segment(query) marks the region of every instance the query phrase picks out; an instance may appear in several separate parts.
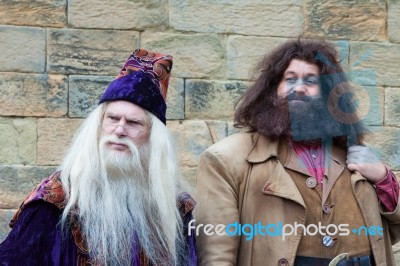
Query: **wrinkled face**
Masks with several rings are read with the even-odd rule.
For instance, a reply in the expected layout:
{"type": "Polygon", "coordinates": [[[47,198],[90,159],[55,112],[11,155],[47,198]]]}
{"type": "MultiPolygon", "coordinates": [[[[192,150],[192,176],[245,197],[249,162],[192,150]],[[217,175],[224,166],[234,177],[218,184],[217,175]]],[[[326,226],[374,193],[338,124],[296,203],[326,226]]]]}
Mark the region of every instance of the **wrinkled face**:
{"type": "Polygon", "coordinates": [[[284,98],[290,95],[294,95],[300,98],[305,96],[308,97],[317,97],[321,95],[319,78],[320,72],[318,66],[314,64],[311,64],[301,60],[293,59],[284,73],[283,77],[279,84],[277,92],[278,97],[284,98]]]}
{"type": "MultiPolygon", "coordinates": [[[[114,136],[120,140],[130,140],[138,147],[147,142],[149,138],[151,128],[149,118],[146,114],[145,110],[139,106],[126,101],[114,101],[107,104],[102,123],[102,132],[101,137],[110,136],[114,136]]],[[[106,144],[109,149],[117,151],[129,153],[129,148],[122,142],[117,142],[111,141],[106,144]]]]}

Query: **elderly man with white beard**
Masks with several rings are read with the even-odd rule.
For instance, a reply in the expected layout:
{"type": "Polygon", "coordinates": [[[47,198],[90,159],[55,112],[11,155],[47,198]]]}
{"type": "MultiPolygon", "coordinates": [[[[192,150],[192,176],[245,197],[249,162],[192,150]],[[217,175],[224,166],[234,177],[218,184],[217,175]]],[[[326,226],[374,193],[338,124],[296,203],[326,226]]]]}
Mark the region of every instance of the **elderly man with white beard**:
{"type": "Polygon", "coordinates": [[[58,171],[40,183],[29,195],[9,224],[13,229],[0,247],[0,265],[197,265],[195,235],[187,233],[187,224],[192,218],[192,211],[196,202],[185,192],[185,186],[179,175],[176,156],[170,134],[165,125],[166,97],[172,62],[172,57],[137,48],[130,56],[117,77],[108,87],[100,99],[99,106],[91,112],[78,131],[58,171]]]}

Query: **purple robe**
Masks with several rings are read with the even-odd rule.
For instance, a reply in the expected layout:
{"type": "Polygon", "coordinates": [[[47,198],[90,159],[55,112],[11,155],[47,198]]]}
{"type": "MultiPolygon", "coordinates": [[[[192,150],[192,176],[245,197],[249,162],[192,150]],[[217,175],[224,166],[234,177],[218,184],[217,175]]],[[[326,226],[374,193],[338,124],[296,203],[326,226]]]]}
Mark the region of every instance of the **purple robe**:
{"type": "MultiPolygon", "coordinates": [[[[37,266],[85,265],[76,260],[83,255],[79,250],[71,231],[62,232],[60,221],[62,213],[60,205],[47,201],[51,194],[45,184],[51,183],[47,178],[33,191],[21,207],[12,222],[13,228],[7,237],[0,245],[0,266],[20,266],[22,265],[37,266]]],[[[189,236],[187,227],[189,222],[192,218],[193,201],[188,194],[182,194],[178,200],[184,228],[183,231],[186,236],[186,254],[179,264],[183,266],[192,266],[197,265],[197,253],[195,237],[193,231],[189,236]]],[[[139,266],[140,251],[138,247],[132,247],[132,265],[139,266]]]]}

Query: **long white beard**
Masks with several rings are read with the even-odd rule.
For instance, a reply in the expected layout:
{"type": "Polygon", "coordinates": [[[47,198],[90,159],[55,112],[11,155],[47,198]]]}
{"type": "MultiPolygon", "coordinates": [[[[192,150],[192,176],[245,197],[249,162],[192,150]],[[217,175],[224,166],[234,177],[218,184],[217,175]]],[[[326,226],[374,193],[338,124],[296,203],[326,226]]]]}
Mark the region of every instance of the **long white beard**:
{"type": "Polygon", "coordinates": [[[154,235],[159,234],[156,222],[150,222],[158,219],[154,214],[155,206],[154,200],[150,198],[149,185],[146,176],[146,171],[143,166],[147,164],[142,162],[148,160],[148,154],[146,146],[140,148],[140,152],[130,140],[119,139],[114,136],[106,136],[101,139],[99,147],[101,170],[98,177],[94,176],[93,180],[85,187],[85,191],[81,191],[78,202],[79,210],[79,220],[82,226],[82,230],[87,242],[90,257],[97,263],[104,265],[132,265],[131,259],[133,246],[140,246],[151,259],[157,260],[153,255],[165,253],[159,245],[154,243],[154,235]],[[130,153],[112,150],[106,146],[108,141],[123,143],[129,147],[130,153]]]}

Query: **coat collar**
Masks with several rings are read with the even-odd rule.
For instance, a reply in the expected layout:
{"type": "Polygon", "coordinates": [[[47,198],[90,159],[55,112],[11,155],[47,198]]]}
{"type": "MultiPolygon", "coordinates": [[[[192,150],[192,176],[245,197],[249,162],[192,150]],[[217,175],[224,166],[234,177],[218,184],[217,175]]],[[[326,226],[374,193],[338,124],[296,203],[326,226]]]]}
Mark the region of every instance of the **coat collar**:
{"type": "MultiPolygon", "coordinates": [[[[255,164],[262,163],[275,158],[278,162],[275,172],[269,176],[262,190],[263,193],[286,197],[304,206],[304,202],[301,195],[289,174],[285,170],[286,167],[299,172],[300,167],[296,167],[293,162],[289,163],[291,156],[292,156],[287,141],[283,140],[271,140],[267,137],[258,133],[257,133],[252,136],[253,140],[253,145],[246,159],[250,163],[255,164]]],[[[326,142],[325,147],[325,160],[326,178],[324,181],[324,190],[322,202],[326,200],[334,184],[345,168],[346,166],[346,152],[326,142]]]]}

